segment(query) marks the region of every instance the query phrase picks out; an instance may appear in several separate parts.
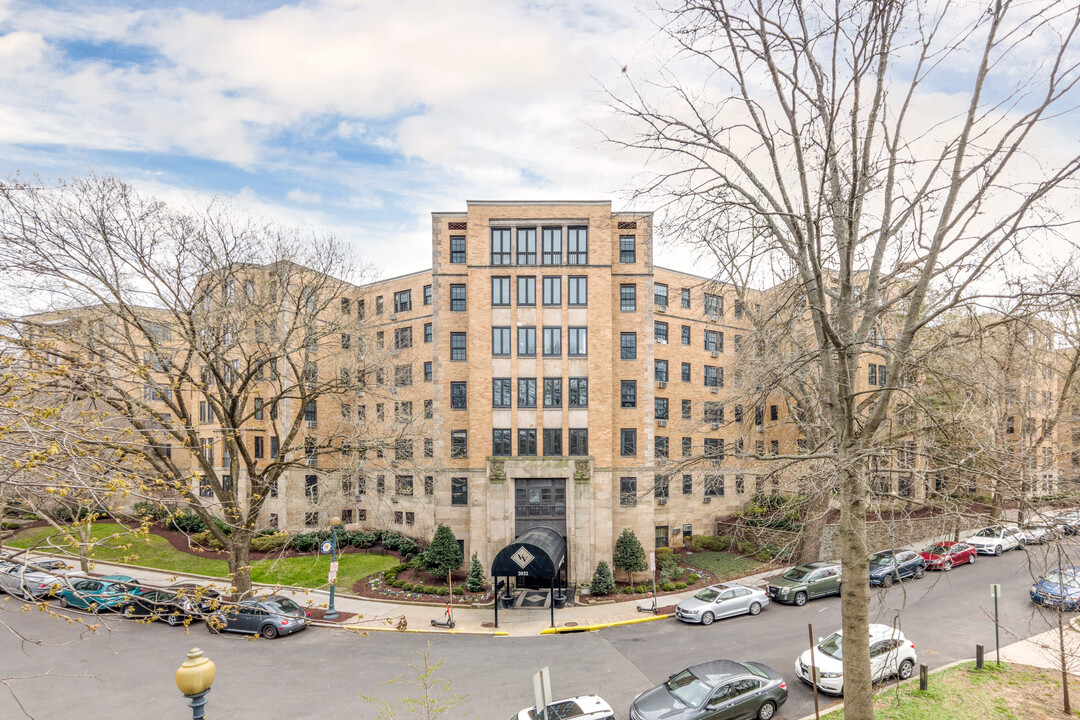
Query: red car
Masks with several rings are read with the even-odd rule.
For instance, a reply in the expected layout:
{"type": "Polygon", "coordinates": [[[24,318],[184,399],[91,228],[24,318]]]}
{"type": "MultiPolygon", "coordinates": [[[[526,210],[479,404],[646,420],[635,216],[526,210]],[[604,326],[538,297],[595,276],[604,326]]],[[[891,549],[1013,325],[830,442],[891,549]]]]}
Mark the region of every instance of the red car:
{"type": "Polygon", "coordinates": [[[955,566],[966,563],[975,563],[977,552],[976,547],[960,542],[941,542],[928,547],[920,553],[926,564],[926,568],[947,571],[951,570],[955,566]]]}

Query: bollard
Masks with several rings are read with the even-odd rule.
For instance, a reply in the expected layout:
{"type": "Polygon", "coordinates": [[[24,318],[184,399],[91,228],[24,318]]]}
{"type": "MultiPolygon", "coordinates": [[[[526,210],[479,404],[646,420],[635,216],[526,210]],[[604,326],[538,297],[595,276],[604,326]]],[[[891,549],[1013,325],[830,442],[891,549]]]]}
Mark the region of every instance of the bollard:
{"type": "Polygon", "coordinates": [[[924,664],[920,664],[920,678],[919,682],[920,686],[920,691],[926,691],[928,688],[928,667],[924,664]]]}
{"type": "Polygon", "coordinates": [[[983,670],[984,662],[984,646],[980,644],[976,644],[976,669],[983,670]]]}

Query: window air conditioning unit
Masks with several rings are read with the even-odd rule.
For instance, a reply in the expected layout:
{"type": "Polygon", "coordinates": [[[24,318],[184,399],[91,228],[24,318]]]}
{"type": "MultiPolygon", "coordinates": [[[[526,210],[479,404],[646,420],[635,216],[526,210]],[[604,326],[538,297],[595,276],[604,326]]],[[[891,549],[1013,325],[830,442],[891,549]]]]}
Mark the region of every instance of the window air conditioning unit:
{"type": "Polygon", "coordinates": [[[719,390],[719,387],[717,386],[712,386],[711,391],[712,393],[717,394],[718,394],[719,390]]]}
{"type": "Polygon", "coordinates": [[[392,468],[396,468],[399,467],[399,462],[397,461],[391,461],[390,465],[392,468]]]}
{"type": "Polygon", "coordinates": [[[391,394],[393,395],[397,395],[398,393],[398,388],[394,387],[393,386],[390,390],[391,394]]]}
{"type": "Polygon", "coordinates": [[[667,307],[667,305],[657,304],[655,306],[656,311],[662,313],[666,313],[667,307]]]}
{"type": "Polygon", "coordinates": [[[712,351],[711,353],[711,357],[714,358],[718,358],[720,354],[718,351],[712,351]]]}
{"type": "Polygon", "coordinates": [[[711,423],[711,429],[714,430],[718,430],[720,427],[721,426],[717,423],[713,423],[712,425],[711,423]]]}
{"type": "Polygon", "coordinates": [[[667,382],[665,381],[657,381],[657,387],[663,389],[667,387],[667,382]]]}
{"type": "Polygon", "coordinates": [[[710,497],[712,496],[705,496],[704,499],[704,503],[710,503],[712,498],[710,497]]]}
{"type": "Polygon", "coordinates": [[[394,495],[391,499],[391,502],[396,504],[397,503],[399,502],[398,498],[395,496],[394,495]]]}
{"type": "Polygon", "coordinates": [[[721,461],[715,459],[711,461],[712,466],[714,467],[718,467],[721,465],[721,461]]]}
{"type": "Polygon", "coordinates": [[[667,498],[663,497],[659,497],[661,498],[658,498],[658,504],[661,505],[666,505],[667,503],[667,498]]]}
{"type": "Polygon", "coordinates": [[[317,426],[317,421],[315,420],[308,420],[306,423],[308,428],[316,428],[317,426]]]}
{"type": "Polygon", "coordinates": [[[354,501],[361,501],[365,499],[365,495],[355,495],[354,497],[354,501]]]}
{"type": "Polygon", "coordinates": [[[397,315],[396,313],[392,313],[389,315],[389,319],[391,320],[395,320],[397,319],[397,315]]]}
{"type": "Polygon", "coordinates": [[[658,419],[657,421],[657,425],[661,427],[666,427],[667,425],[667,420],[665,419],[658,419]]]}

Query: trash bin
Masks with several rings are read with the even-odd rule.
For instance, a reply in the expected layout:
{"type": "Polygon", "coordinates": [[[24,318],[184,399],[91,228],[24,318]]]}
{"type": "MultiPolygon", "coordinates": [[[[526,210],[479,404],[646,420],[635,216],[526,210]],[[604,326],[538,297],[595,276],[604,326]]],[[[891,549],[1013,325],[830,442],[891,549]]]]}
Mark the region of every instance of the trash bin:
{"type": "Polygon", "coordinates": [[[503,609],[508,609],[512,608],[515,599],[514,595],[501,595],[500,599],[503,609]]]}
{"type": "Polygon", "coordinates": [[[558,594],[553,597],[554,609],[562,609],[566,607],[567,596],[563,594],[558,594]]]}

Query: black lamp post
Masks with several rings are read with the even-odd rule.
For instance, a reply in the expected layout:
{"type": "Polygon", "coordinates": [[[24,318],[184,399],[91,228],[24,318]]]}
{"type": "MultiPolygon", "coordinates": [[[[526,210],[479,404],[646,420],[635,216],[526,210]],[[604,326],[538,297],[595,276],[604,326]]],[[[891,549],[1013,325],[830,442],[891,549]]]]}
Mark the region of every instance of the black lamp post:
{"type": "MultiPolygon", "coordinates": [[[[324,619],[333,620],[338,618],[338,614],[335,609],[335,593],[337,578],[336,569],[332,574],[330,581],[330,593],[328,609],[324,616],[324,619]]],[[[338,529],[342,522],[340,516],[335,516],[330,521],[332,532],[332,540],[331,559],[332,565],[336,567],[338,556],[337,552],[338,548],[338,540],[337,535],[338,529]]]]}

